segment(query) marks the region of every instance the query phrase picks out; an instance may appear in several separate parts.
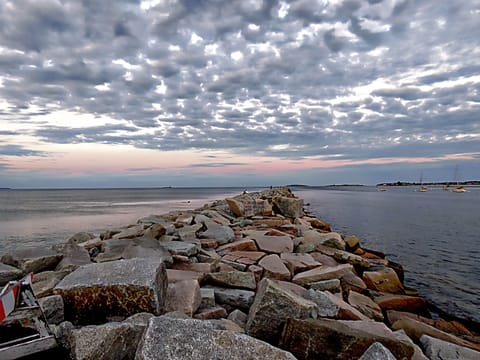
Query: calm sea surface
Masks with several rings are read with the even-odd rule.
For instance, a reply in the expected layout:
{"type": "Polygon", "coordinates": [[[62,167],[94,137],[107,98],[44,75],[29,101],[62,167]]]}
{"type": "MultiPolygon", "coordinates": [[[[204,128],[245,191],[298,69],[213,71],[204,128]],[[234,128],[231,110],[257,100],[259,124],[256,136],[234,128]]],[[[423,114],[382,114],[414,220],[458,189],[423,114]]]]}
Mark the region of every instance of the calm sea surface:
{"type": "Polygon", "coordinates": [[[401,187],[389,188],[383,193],[372,187],[346,187],[339,190],[309,190],[293,189],[297,196],[305,199],[310,205],[306,207],[312,214],[330,223],[334,231],[358,236],[362,246],[384,252],[388,258],[403,265],[405,270],[405,281],[407,286],[413,287],[420,291],[420,295],[425,297],[444,310],[451,314],[480,322],[480,188],[470,188],[468,193],[456,193],[445,191],[441,188],[431,188],[427,193],[418,192],[412,187],[401,187]]]}
{"type": "MultiPolygon", "coordinates": [[[[469,193],[458,194],[437,189],[422,194],[409,187],[389,188],[383,193],[371,187],[347,187],[331,189],[293,188],[294,193],[310,204],[305,208],[317,217],[330,223],[335,231],[357,235],[360,239],[362,246],[385,252],[391,260],[401,263],[405,269],[406,284],[419,290],[421,295],[427,298],[445,311],[458,316],[480,321],[480,188],[471,188],[469,193]]],[[[241,193],[243,188],[164,188],[158,189],[39,190],[0,190],[0,254],[16,248],[42,244],[47,246],[62,242],[78,231],[100,232],[107,229],[134,223],[140,218],[152,214],[161,214],[172,210],[197,208],[210,201],[241,193]]]]}

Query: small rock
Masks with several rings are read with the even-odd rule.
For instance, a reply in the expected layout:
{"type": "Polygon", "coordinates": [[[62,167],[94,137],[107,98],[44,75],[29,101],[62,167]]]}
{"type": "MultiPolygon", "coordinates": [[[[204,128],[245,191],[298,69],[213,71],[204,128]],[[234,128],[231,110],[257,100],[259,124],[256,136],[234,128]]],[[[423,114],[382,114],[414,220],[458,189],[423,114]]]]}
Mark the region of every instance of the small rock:
{"type": "Polygon", "coordinates": [[[215,306],[215,293],[213,288],[206,288],[202,287],[201,289],[200,287],[201,302],[199,308],[202,309],[207,308],[211,308],[215,306]]]}
{"type": "Polygon", "coordinates": [[[225,304],[230,306],[236,308],[243,310],[248,310],[252,304],[254,300],[255,296],[255,292],[246,290],[215,287],[213,287],[215,294],[215,299],[218,304],[225,304]]]}
{"type": "Polygon", "coordinates": [[[279,256],[275,254],[271,254],[264,257],[259,261],[258,265],[264,269],[263,273],[263,277],[266,278],[280,280],[287,280],[287,281],[291,279],[291,273],[282,261],[279,256]]]}
{"type": "Polygon", "coordinates": [[[228,319],[234,322],[242,328],[244,329],[245,328],[248,316],[247,314],[238,309],[233,310],[228,316],[228,319]]]}
{"type": "Polygon", "coordinates": [[[168,242],[162,243],[162,246],[169,251],[172,255],[176,255],[193,256],[197,254],[198,250],[197,246],[194,244],[182,241],[172,241],[168,242]]]}
{"type": "Polygon", "coordinates": [[[50,296],[44,297],[37,300],[47,320],[48,324],[53,325],[57,325],[64,321],[64,307],[63,298],[58,295],[54,295],[50,296]]]}
{"type": "Polygon", "coordinates": [[[202,300],[199,284],[197,280],[186,280],[168,284],[167,293],[164,307],[166,312],[171,312],[176,311],[181,312],[191,317],[196,312],[200,305],[202,300]]]}
{"type": "Polygon", "coordinates": [[[405,292],[403,286],[400,281],[395,271],[388,267],[383,268],[383,269],[375,271],[365,271],[363,274],[363,279],[368,288],[377,291],[395,294],[404,294],[405,292]]]}
{"type": "Polygon", "coordinates": [[[221,254],[223,255],[233,251],[258,251],[257,247],[255,243],[252,239],[242,239],[220,246],[216,249],[217,253],[221,254]]]}
{"type": "Polygon", "coordinates": [[[342,291],[341,287],[341,283],[339,279],[331,279],[327,280],[323,280],[311,283],[309,283],[309,287],[314,290],[319,291],[328,291],[332,293],[338,293],[342,291]]]}
{"type": "Polygon", "coordinates": [[[204,320],[217,319],[226,318],[227,316],[227,312],[224,307],[219,306],[214,307],[202,309],[197,312],[193,317],[196,319],[204,320]]]}
{"type": "Polygon", "coordinates": [[[257,263],[260,259],[266,255],[267,254],[263,252],[249,251],[234,251],[222,257],[223,260],[225,260],[239,263],[247,265],[257,264],[257,263]]]}
{"type": "Polygon", "coordinates": [[[354,291],[350,291],[348,295],[348,303],[365,315],[373,320],[383,322],[384,318],[381,308],[372,300],[368,297],[358,293],[354,291]]]}
{"type": "Polygon", "coordinates": [[[71,236],[67,241],[67,243],[77,244],[86,242],[95,238],[95,235],[91,233],[85,232],[79,232],[71,236]]]}
{"type": "Polygon", "coordinates": [[[236,288],[241,289],[252,290],[256,290],[256,283],[254,274],[250,272],[242,272],[234,271],[232,272],[224,272],[212,273],[207,275],[206,281],[212,283],[210,284],[217,285],[223,287],[236,288]]]}
{"type": "Polygon", "coordinates": [[[380,343],[378,342],[374,342],[359,359],[360,360],[397,360],[395,356],[384,346],[380,343]]]}

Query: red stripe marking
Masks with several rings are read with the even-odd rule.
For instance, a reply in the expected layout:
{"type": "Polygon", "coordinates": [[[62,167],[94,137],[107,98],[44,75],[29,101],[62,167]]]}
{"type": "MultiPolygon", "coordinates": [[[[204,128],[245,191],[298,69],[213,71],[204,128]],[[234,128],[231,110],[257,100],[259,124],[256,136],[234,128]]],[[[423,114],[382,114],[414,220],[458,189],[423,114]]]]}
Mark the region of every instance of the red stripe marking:
{"type": "Polygon", "coordinates": [[[0,298],[0,322],[2,322],[5,318],[6,317],[5,314],[3,306],[3,303],[2,303],[0,298]]]}

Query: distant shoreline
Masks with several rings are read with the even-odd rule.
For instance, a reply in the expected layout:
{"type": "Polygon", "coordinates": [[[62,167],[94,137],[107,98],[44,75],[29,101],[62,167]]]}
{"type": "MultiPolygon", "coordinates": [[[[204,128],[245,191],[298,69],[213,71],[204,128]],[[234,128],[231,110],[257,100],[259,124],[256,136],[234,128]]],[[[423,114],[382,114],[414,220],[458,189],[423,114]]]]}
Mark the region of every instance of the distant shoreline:
{"type": "Polygon", "coordinates": [[[423,183],[415,182],[399,182],[401,181],[386,183],[380,183],[375,186],[418,186],[422,185],[427,186],[459,186],[457,185],[466,186],[480,186],[480,181],[476,180],[475,181],[471,181],[455,182],[451,181],[445,182],[421,182],[423,183]]]}

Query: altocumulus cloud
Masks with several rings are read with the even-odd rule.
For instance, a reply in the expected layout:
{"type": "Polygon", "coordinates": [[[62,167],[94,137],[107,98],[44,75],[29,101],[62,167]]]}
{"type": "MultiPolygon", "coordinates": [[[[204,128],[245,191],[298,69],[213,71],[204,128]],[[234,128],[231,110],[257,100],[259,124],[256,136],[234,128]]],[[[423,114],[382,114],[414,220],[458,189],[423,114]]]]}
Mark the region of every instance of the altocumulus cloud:
{"type": "MultiPolygon", "coordinates": [[[[139,148],[167,150],[192,149],[226,149],[241,154],[255,154],[295,159],[310,157],[362,160],[386,157],[445,156],[457,153],[479,152],[480,146],[480,65],[480,1],[341,0],[333,1],[230,0],[226,1],[193,0],[109,1],[71,0],[5,0],[0,3],[0,105],[0,121],[26,121],[32,124],[31,135],[50,143],[78,143],[129,144],[139,148]],[[46,114],[59,110],[98,115],[114,120],[116,124],[69,128],[39,123],[35,114],[46,114]]],[[[0,151],[24,155],[28,150],[2,145],[0,151]]],[[[191,167],[218,166],[214,164],[195,164],[191,167]]]]}

